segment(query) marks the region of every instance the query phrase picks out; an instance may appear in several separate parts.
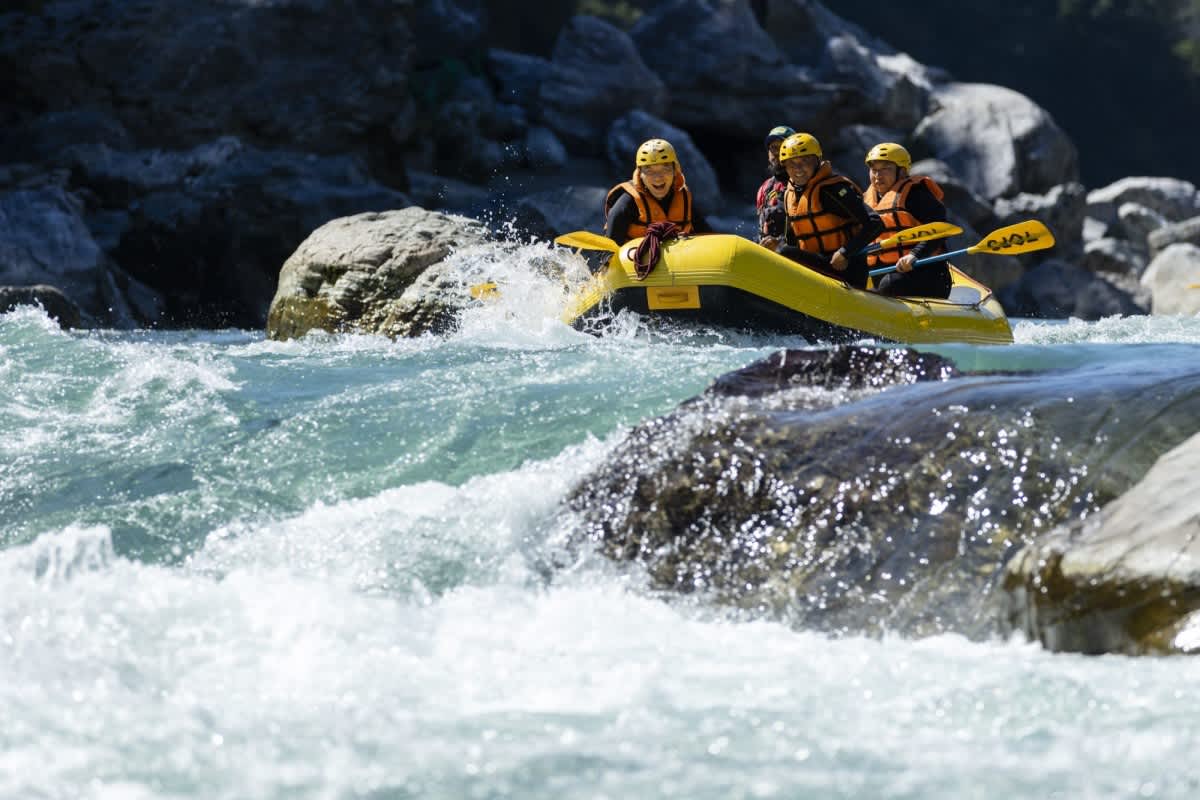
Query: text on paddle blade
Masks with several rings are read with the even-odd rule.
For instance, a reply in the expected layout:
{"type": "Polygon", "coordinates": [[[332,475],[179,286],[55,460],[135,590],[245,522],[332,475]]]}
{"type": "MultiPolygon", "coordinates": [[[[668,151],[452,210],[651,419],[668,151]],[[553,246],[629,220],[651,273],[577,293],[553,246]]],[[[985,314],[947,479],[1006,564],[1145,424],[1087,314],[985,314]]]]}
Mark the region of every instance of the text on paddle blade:
{"type": "Polygon", "coordinates": [[[1040,241],[1040,237],[1037,231],[1025,231],[1027,232],[1014,233],[998,238],[988,239],[984,245],[984,249],[994,252],[1030,245],[1040,241]]]}

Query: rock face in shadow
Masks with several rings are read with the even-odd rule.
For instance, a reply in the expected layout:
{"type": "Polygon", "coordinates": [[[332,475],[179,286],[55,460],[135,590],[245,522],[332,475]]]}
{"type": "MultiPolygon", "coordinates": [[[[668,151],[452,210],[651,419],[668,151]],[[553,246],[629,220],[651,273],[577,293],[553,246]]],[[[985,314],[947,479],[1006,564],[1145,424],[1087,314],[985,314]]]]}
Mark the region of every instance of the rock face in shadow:
{"type": "Polygon", "coordinates": [[[20,306],[30,305],[40,307],[64,329],[80,327],[81,315],[78,307],[58,289],[48,285],[19,286],[0,286],[0,314],[10,311],[20,306]]]}
{"type": "MultiPolygon", "coordinates": [[[[64,230],[77,252],[5,283],[54,285],[79,307],[85,325],[260,328],[281,264],[309,233],[332,218],[416,205],[488,219],[493,229],[550,235],[564,219],[587,219],[589,229],[603,224],[602,208],[582,202],[595,187],[608,188],[628,176],[631,151],[641,137],[668,136],[680,147],[691,186],[718,231],[753,231],[752,197],[763,176],[762,136],[779,123],[815,132],[839,171],[862,177],[865,150],[880,140],[903,141],[916,155],[939,159],[950,182],[949,218],[982,235],[997,214],[1045,215],[1061,244],[1055,255],[1112,283],[1072,280],[1072,296],[1027,303],[1028,313],[1110,313],[1146,307],[1149,288],[1137,288],[1146,260],[1172,242],[1197,241],[1195,189],[1185,181],[1136,177],[1096,192],[1091,214],[1146,253],[1135,258],[1108,245],[1083,252],[1077,201],[1075,148],[1047,111],[1017,92],[986,84],[955,82],[943,69],[924,65],[882,40],[896,31],[885,15],[869,33],[815,0],[666,0],[648,5],[631,30],[576,12],[589,4],[542,5],[532,16],[522,4],[497,0],[245,0],[29,0],[0,12],[0,72],[5,76],[0,131],[0,193],[9,205],[33,207],[26,192],[54,193],[79,222],[64,230]],[[564,213],[548,214],[549,191],[565,192],[580,204],[564,213]],[[584,166],[615,154],[619,170],[584,166]],[[1145,205],[1146,212],[1120,214],[1129,201],[1145,205]]],[[[999,292],[1051,255],[1046,253],[1022,259],[971,258],[958,265],[999,292]]],[[[0,230],[0,247],[49,251],[48,236],[28,248],[21,224],[0,230]]],[[[1025,298],[1043,284],[1034,279],[1020,288],[1025,298]]]]}
{"type": "Polygon", "coordinates": [[[819,134],[835,131],[839,126],[872,114],[861,92],[849,84],[823,80],[804,67],[793,64],[758,23],[745,0],[718,3],[705,0],[666,0],[641,17],[629,32],[647,66],[669,87],[669,101],[660,107],[642,101],[641,107],[688,131],[708,131],[760,142],[764,133],[783,119],[795,126],[803,125],[819,134]]]}
{"type": "Polygon", "coordinates": [[[641,565],[653,586],[773,616],[801,627],[831,632],[992,635],[1009,631],[999,579],[1010,556],[1056,525],[1095,510],[1134,483],[1158,455],[1191,434],[1200,405],[1200,370],[1180,377],[1177,366],[1122,376],[1065,373],[963,375],[939,357],[908,351],[847,348],[826,351],[788,351],[718,380],[706,394],[636,428],[616,454],[574,491],[568,503],[579,515],[578,537],[611,559],[641,565]]]}
{"type": "Polygon", "coordinates": [[[1200,437],[1198,433],[1162,457],[1135,487],[1095,515],[1068,525],[1026,548],[1008,564],[1004,584],[1010,595],[1009,616],[1013,625],[1053,650],[1092,653],[1200,653],[1200,504],[1200,437]]]}
{"type": "Polygon", "coordinates": [[[410,336],[443,331],[452,325],[460,308],[469,299],[468,288],[462,280],[442,274],[435,267],[456,249],[487,241],[487,232],[474,220],[411,207],[397,211],[367,213],[333,220],[314,231],[288,259],[280,273],[279,286],[268,315],[267,332],[272,339],[285,339],[301,336],[313,329],[410,336]]]}

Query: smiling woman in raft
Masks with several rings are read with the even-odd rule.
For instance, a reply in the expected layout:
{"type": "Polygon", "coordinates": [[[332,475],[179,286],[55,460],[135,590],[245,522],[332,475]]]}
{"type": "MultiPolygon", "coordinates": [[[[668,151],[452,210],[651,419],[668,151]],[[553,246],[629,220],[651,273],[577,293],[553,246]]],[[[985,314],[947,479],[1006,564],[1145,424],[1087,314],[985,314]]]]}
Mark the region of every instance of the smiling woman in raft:
{"type": "Polygon", "coordinates": [[[703,216],[694,209],[692,195],[688,188],[674,148],[667,140],[650,138],[637,149],[632,179],[612,187],[605,200],[605,234],[619,244],[643,236],[652,223],[673,222],[681,234],[711,232],[710,228],[703,216]]]}

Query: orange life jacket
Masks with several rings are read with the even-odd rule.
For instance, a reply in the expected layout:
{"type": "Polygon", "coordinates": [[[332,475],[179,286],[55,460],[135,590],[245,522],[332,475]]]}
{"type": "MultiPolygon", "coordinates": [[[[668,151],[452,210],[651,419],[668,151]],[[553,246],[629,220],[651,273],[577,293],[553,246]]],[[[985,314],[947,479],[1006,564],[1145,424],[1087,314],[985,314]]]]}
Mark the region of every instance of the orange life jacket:
{"type": "Polygon", "coordinates": [[[692,233],[692,199],[681,170],[676,167],[670,206],[665,212],[657,199],[653,197],[643,183],[639,171],[635,168],[632,179],[613,187],[609,192],[605,201],[605,214],[606,220],[611,209],[620,197],[622,192],[626,192],[634,199],[639,215],[638,221],[630,225],[626,235],[628,241],[643,236],[651,223],[669,221],[674,223],[680,227],[680,234],[685,235],[692,233]]]}
{"type": "Polygon", "coordinates": [[[856,184],[848,178],[833,173],[829,161],[823,161],[817,171],[800,192],[790,181],[785,194],[785,205],[788,222],[796,238],[798,247],[803,250],[829,256],[849,241],[852,232],[858,227],[855,221],[823,209],[820,197],[820,189],[825,186],[844,184],[853,188],[856,196],[862,194],[856,184]]]}
{"type": "MultiPolygon", "coordinates": [[[[928,176],[908,176],[894,184],[892,188],[880,198],[874,186],[869,186],[864,196],[865,202],[876,210],[885,227],[875,241],[879,241],[893,236],[900,231],[923,224],[907,208],[907,200],[912,189],[923,183],[939,201],[943,199],[944,193],[940,186],[928,176]]],[[[919,242],[912,243],[869,255],[867,260],[870,267],[895,264],[902,257],[913,249],[919,242]]]]}

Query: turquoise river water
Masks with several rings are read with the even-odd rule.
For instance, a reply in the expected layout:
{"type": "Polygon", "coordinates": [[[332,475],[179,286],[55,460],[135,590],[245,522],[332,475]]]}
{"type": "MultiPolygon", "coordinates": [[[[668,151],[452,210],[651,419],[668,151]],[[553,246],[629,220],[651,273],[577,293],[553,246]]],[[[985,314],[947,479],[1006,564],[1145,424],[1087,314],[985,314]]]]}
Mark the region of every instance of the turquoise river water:
{"type": "MultiPolygon", "coordinates": [[[[469,312],[454,335],[405,341],[319,334],[280,344],[248,331],[62,331],[34,308],[0,316],[0,798],[547,798],[1195,798],[1200,785],[1200,660],[1055,655],[1021,639],[974,642],[961,638],[832,638],[649,593],[635,572],[592,557],[547,576],[538,556],[573,530],[562,500],[641,421],[669,411],[720,375],[798,341],[710,332],[653,332],[631,317],[600,338],[573,331],[553,317],[562,291],[525,268],[540,253],[533,245],[501,258],[502,298],[469,312]]],[[[1119,371],[1152,360],[1200,363],[1200,319],[1149,318],[1017,323],[1012,347],[937,347],[964,369],[1060,369],[1098,363],[1119,371]]]]}

